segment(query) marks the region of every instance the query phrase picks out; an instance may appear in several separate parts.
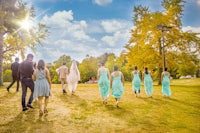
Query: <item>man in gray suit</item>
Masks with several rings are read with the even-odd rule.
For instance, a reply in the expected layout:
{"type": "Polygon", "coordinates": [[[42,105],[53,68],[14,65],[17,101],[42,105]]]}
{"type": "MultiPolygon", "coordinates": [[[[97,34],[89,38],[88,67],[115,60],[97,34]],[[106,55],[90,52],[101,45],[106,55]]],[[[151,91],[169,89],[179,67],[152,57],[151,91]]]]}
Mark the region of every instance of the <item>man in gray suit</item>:
{"type": "Polygon", "coordinates": [[[65,61],[62,66],[61,66],[55,71],[59,74],[59,78],[61,82],[62,86],[63,93],[66,93],[66,84],[64,83],[67,83],[66,78],[67,80],[68,70],[68,66],[67,68],[65,61]]]}

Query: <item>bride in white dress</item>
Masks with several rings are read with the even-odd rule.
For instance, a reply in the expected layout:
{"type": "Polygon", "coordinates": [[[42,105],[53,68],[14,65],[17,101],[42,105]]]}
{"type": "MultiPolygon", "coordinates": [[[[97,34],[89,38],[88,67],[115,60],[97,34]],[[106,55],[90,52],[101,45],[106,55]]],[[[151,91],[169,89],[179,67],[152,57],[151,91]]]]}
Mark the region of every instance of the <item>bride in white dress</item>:
{"type": "Polygon", "coordinates": [[[80,73],[77,66],[76,61],[72,61],[72,64],[71,65],[69,74],[67,78],[68,88],[72,95],[74,95],[75,91],[77,87],[78,81],[80,81],[80,73]]]}

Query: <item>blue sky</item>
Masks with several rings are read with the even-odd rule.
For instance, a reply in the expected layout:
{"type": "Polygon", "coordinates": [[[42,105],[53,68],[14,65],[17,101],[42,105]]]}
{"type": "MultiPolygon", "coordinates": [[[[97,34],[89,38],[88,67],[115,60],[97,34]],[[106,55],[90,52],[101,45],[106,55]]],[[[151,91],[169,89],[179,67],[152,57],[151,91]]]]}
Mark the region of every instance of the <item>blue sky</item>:
{"type": "MultiPolygon", "coordinates": [[[[72,58],[81,62],[83,58],[85,58],[87,53],[92,56],[98,56],[106,52],[113,52],[118,56],[123,49],[123,46],[127,43],[130,37],[130,30],[134,28],[133,21],[132,23],[133,15],[133,6],[141,5],[149,7],[150,11],[162,11],[161,0],[24,0],[30,5],[34,6],[36,10],[37,21],[40,22],[45,23],[49,29],[50,33],[47,39],[43,43],[43,47],[38,47],[35,56],[35,60],[43,59],[47,62],[52,62],[58,59],[61,55],[65,54],[71,56],[72,58]]],[[[200,32],[200,0],[186,0],[184,11],[184,15],[182,19],[183,27],[182,27],[184,31],[189,30],[196,32],[200,32]]]]}

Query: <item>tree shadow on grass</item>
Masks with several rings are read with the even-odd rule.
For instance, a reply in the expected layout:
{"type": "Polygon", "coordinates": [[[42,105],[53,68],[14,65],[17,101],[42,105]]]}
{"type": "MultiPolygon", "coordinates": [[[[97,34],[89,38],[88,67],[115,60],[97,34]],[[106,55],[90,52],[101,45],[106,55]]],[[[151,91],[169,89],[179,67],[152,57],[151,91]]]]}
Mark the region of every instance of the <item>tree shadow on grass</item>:
{"type": "Polygon", "coordinates": [[[133,115],[133,111],[130,110],[126,108],[121,105],[118,106],[120,107],[116,107],[115,105],[105,105],[105,108],[109,114],[113,114],[112,115],[119,118],[120,116],[121,118],[126,117],[132,115],[133,115]]]}
{"type": "Polygon", "coordinates": [[[147,103],[153,104],[159,106],[163,105],[162,99],[153,97],[138,97],[138,99],[140,99],[146,102],[147,103]]]}
{"type": "Polygon", "coordinates": [[[184,104],[182,105],[188,106],[199,109],[199,104],[195,104],[189,103],[190,101],[187,102],[183,101],[173,98],[169,97],[171,98],[166,98],[166,100],[176,102],[179,104],[184,104]]]}
{"type": "Polygon", "coordinates": [[[160,106],[164,104],[171,104],[170,100],[171,101],[178,103],[178,105],[182,105],[180,104],[187,106],[194,107],[195,108],[199,108],[199,105],[194,104],[190,103],[188,102],[190,101],[186,102],[181,100],[175,99],[177,98],[168,97],[154,98],[141,97],[138,99],[141,99],[148,103],[152,103],[152,104],[160,106]]]}

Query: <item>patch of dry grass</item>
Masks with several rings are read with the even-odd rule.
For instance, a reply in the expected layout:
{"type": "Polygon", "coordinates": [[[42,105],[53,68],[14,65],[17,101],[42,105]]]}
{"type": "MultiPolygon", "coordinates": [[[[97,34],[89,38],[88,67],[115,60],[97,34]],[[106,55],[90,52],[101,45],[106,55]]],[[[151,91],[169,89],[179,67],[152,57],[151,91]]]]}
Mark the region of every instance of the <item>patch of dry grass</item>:
{"type": "MultiPolygon", "coordinates": [[[[185,80],[172,80],[171,84],[172,94],[172,98],[163,98],[161,92],[161,86],[154,86],[154,91],[153,98],[147,98],[142,87],[141,98],[136,98],[131,88],[131,83],[126,83],[125,88],[125,92],[121,100],[119,109],[114,106],[115,102],[114,98],[111,95],[108,100],[108,105],[103,105],[101,99],[98,87],[96,84],[79,84],[75,96],[69,94],[65,95],[62,94],[61,85],[53,85],[53,95],[50,100],[49,107],[49,114],[40,118],[38,114],[37,102],[32,104],[37,108],[31,109],[25,112],[22,112],[21,105],[21,90],[17,94],[14,87],[9,94],[4,87],[0,87],[0,132],[6,133],[13,132],[19,133],[26,132],[45,133],[88,132],[191,132],[195,133],[200,131],[200,102],[199,104],[200,96],[200,79],[189,79],[185,80]]],[[[8,83],[4,84],[8,86],[8,83]]],[[[30,92],[28,94],[29,97],[30,92]]]]}

